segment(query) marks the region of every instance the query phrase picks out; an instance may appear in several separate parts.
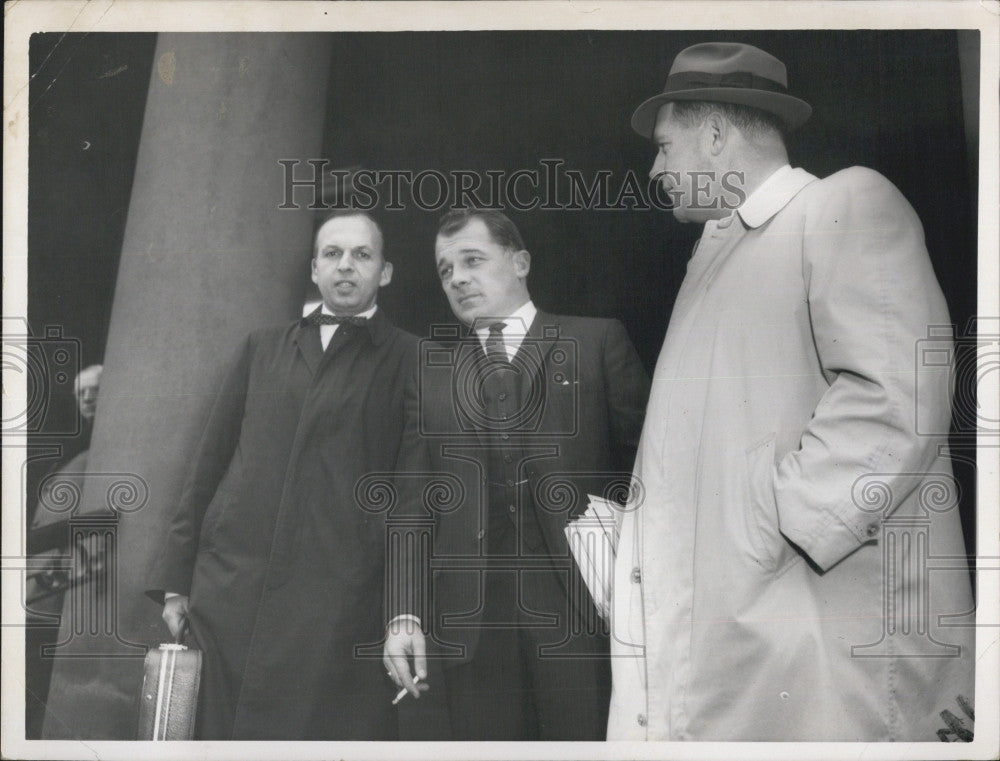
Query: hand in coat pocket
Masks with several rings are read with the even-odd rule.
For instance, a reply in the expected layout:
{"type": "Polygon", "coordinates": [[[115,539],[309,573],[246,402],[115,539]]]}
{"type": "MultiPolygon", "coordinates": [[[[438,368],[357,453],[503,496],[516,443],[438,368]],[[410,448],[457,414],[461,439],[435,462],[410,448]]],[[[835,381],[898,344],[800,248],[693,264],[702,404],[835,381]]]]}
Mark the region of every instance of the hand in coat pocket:
{"type": "Polygon", "coordinates": [[[775,464],[775,435],[771,434],[765,440],[757,442],[746,450],[746,519],[748,540],[755,553],[754,559],[766,572],[773,572],[786,560],[791,548],[780,532],[774,488],[775,464]]]}

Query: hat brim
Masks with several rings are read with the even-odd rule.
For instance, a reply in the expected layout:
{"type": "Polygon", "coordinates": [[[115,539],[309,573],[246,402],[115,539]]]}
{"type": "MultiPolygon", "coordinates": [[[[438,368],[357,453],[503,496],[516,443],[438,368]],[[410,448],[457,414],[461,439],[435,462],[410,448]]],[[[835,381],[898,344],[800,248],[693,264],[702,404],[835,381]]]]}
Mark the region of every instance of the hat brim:
{"type": "Polygon", "coordinates": [[[782,93],[743,88],[717,87],[713,88],[701,88],[662,93],[646,100],[636,109],[631,118],[631,126],[639,134],[647,138],[651,138],[657,115],[663,104],[673,101],[701,101],[729,103],[757,108],[777,116],[784,124],[788,131],[795,130],[807,121],[812,112],[811,106],[801,99],[782,93]]]}

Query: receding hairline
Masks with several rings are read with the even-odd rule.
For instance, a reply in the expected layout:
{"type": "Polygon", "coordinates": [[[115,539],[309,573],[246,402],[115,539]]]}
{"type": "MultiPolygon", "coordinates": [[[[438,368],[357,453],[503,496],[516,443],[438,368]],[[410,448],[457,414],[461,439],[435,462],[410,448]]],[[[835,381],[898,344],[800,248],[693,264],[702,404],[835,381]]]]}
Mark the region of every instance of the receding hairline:
{"type": "Polygon", "coordinates": [[[319,253],[319,240],[320,234],[330,223],[344,219],[361,218],[367,221],[369,225],[374,231],[374,241],[377,245],[378,252],[385,261],[385,239],[380,225],[373,217],[364,211],[351,209],[334,212],[321,221],[315,232],[312,253],[314,259],[319,253]]]}

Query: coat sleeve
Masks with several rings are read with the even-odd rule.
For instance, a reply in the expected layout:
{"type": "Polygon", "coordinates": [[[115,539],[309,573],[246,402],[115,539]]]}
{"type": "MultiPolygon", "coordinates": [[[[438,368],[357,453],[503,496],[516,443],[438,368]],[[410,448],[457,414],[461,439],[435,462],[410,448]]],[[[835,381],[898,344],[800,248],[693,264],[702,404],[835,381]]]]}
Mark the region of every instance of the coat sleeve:
{"type": "Polygon", "coordinates": [[[948,312],[925,247],[922,228],[916,214],[896,188],[877,172],[855,167],[826,179],[827,192],[809,206],[803,233],[802,267],[815,350],[828,385],[796,449],[783,458],[774,472],[774,493],[781,532],[825,571],[877,535],[886,512],[866,509],[857,487],[874,473],[891,495],[891,506],[898,506],[919,481],[911,476],[933,466],[940,439],[917,432],[917,420],[923,421],[927,430],[947,433],[950,414],[947,368],[917,368],[920,339],[927,338],[929,326],[948,324],[948,312]]]}
{"type": "Polygon", "coordinates": [[[650,388],[649,377],[622,323],[617,320],[610,320],[604,337],[603,360],[611,440],[612,463],[615,468],[623,472],[632,473],[643,424],[650,388]]]}
{"type": "Polygon", "coordinates": [[[238,441],[247,395],[249,370],[252,353],[252,339],[248,338],[238,350],[230,363],[223,382],[217,392],[207,419],[174,515],[169,525],[160,556],[153,568],[146,594],[162,604],[164,592],[189,594],[200,533],[205,514],[230,463],[238,441]]]}
{"type": "Polygon", "coordinates": [[[431,463],[427,442],[421,431],[420,375],[418,361],[413,361],[404,392],[404,428],[395,470],[394,490],[397,502],[388,520],[390,538],[386,560],[386,598],[385,619],[386,625],[399,616],[410,616],[419,619],[425,630],[430,622],[427,582],[429,578],[429,556],[420,551],[420,524],[425,523],[429,514],[423,503],[423,495],[430,478],[431,463]]]}

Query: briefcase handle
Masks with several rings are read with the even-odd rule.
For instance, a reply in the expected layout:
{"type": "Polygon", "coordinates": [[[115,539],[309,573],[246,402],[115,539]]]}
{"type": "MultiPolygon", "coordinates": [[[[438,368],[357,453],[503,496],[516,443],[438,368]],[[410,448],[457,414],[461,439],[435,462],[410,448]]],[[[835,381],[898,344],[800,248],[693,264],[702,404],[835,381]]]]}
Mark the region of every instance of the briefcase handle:
{"type": "Polygon", "coordinates": [[[186,618],[183,627],[173,643],[163,643],[159,645],[159,650],[187,650],[188,646],[182,643],[186,640],[190,630],[190,625],[186,618]]]}

